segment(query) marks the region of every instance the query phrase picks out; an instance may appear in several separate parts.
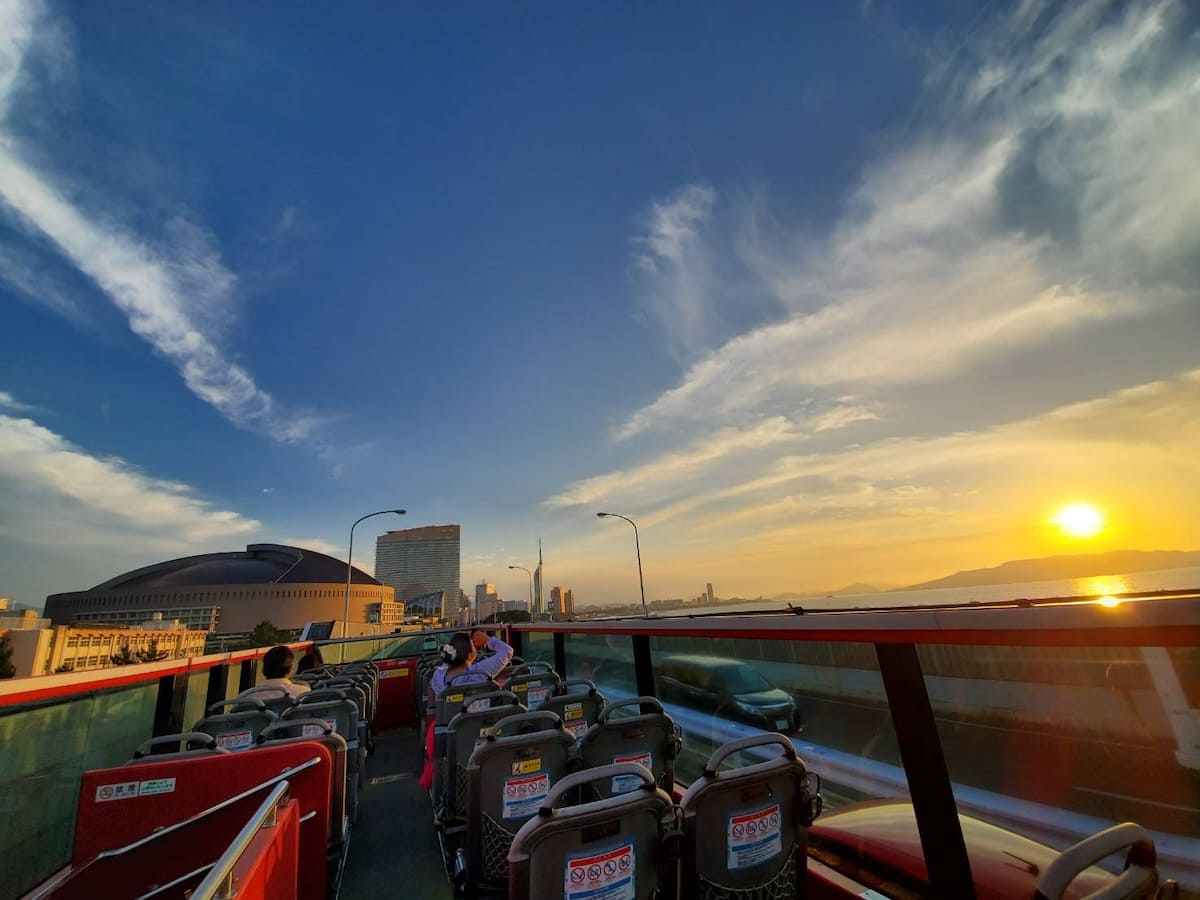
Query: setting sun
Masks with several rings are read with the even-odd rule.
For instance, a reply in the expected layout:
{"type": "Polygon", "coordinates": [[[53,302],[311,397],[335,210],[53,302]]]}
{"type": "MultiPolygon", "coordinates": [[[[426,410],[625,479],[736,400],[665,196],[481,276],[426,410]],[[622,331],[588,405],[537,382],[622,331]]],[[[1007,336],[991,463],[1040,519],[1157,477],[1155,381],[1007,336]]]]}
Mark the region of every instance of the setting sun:
{"type": "Polygon", "coordinates": [[[1058,527],[1066,535],[1077,538],[1087,538],[1092,537],[1099,533],[1104,527],[1104,516],[1097,507],[1084,503],[1077,503],[1064,506],[1050,521],[1058,527]]]}

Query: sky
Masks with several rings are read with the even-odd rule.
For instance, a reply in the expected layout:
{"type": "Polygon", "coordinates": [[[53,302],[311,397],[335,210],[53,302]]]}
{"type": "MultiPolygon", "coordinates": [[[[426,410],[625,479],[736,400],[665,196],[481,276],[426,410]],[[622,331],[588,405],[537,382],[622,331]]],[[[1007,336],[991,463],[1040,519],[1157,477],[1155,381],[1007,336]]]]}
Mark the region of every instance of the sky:
{"type": "Polygon", "coordinates": [[[647,596],[758,596],[867,582],[904,584],[1015,558],[1109,549],[1195,549],[1200,472],[1200,15],[1185,2],[755,4],[388,7],[348,14],[315,5],[0,2],[0,595],[28,605],[162,559],[265,541],[298,544],[345,558],[350,522],[371,510],[406,507],[408,516],[372,518],[356,531],[355,560],[372,569],[374,536],[387,528],[460,522],[464,587],[484,578],[519,600],[542,538],[548,583],[574,587],[579,605],[635,601],[638,582],[631,528],[596,511],[622,512],[639,522],[647,596]],[[1057,509],[1079,501],[1103,511],[1106,529],[1083,542],[1049,524],[1057,509]]]}

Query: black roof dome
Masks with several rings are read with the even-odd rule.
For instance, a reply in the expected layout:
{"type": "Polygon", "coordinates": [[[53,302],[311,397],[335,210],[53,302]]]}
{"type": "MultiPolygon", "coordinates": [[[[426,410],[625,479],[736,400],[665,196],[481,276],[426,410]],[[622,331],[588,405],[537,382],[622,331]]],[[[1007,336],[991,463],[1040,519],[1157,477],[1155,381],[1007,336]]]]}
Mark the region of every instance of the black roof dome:
{"type": "MultiPolygon", "coordinates": [[[[288,583],[345,583],[347,564],[325,554],[302,548],[271,544],[253,544],[247,546],[245,552],[236,551],[206,554],[170,560],[125,573],[96,586],[93,590],[158,590],[205,585],[288,583]]],[[[352,569],[352,583],[378,585],[378,581],[356,567],[352,569]]]]}

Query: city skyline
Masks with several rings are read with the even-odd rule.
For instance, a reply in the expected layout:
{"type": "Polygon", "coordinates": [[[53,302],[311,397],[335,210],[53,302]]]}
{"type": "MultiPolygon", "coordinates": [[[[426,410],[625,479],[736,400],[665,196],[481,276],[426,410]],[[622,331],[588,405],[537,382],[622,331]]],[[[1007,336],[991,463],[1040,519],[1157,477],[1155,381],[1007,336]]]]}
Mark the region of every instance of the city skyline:
{"type": "MultiPolygon", "coordinates": [[[[262,542],[300,546],[345,559],[351,522],[373,509],[407,508],[406,525],[462,524],[460,581],[486,571],[505,597],[526,598],[535,571],[535,608],[550,585],[570,585],[588,606],[639,602],[635,534],[594,517],[607,509],[638,522],[647,600],[692,596],[709,580],[731,597],[869,582],[911,583],[1014,559],[1109,550],[1195,550],[1200,386],[1200,101],[1199,10],[1183,1],[907,8],[885,2],[741,9],[384,10],[331,24],[326,11],[233,5],[196,11],[143,0],[117,5],[14,0],[0,8],[0,475],[0,593],[28,607],[155,561],[262,542]]],[[[369,564],[377,518],[358,527],[355,564],[369,564]]]]}

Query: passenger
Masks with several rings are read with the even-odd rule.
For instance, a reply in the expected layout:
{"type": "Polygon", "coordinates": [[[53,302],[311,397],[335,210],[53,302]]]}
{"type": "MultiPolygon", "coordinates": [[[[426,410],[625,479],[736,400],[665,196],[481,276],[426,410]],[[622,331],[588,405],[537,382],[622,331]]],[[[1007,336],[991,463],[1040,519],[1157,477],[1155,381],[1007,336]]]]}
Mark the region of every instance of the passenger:
{"type": "Polygon", "coordinates": [[[300,660],[297,666],[297,674],[321,668],[324,664],[322,656],[318,647],[315,644],[300,660]]]}
{"type": "MultiPolygon", "coordinates": [[[[435,670],[431,679],[430,690],[434,700],[450,681],[456,684],[477,683],[495,677],[506,668],[513,656],[513,648],[498,638],[488,636],[483,630],[476,630],[469,636],[464,632],[457,633],[438,650],[444,663],[435,670]],[[492,651],[493,655],[477,662],[478,651],[485,647],[492,651]]],[[[430,790],[433,782],[433,766],[435,718],[431,716],[427,728],[425,766],[420,779],[421,789],[430,790]]]]}
{"type": "Polygon", "coordinates": [[[280,691],[289,696],[295,698],[311,690],[311,686],[303,683],[293,683],[290,678],[294,657],[292,650],[284,645],[279,645],[268,650],[262,659],[262,669],[265,679],[257,685],[243,692],[240,696],[247,696],[257,692],[265,692],[272,689],[280,691]]]}

